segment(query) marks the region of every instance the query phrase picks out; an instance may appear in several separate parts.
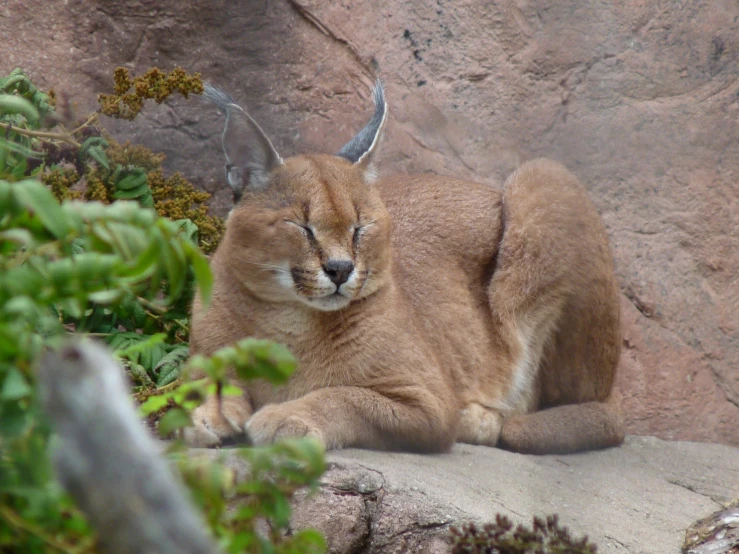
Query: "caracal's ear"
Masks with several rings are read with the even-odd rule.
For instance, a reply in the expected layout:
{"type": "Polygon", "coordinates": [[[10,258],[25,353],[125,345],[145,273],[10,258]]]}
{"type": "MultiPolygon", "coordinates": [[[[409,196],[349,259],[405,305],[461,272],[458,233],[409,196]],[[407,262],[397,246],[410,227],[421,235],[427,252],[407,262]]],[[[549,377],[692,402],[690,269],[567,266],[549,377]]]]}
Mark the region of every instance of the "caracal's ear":
{"type": "Polygon", "coordinates": [[[222,144],[226,159],[225,171],[228,182],[233,190],[235,203],[239,201],[245,189],[257,190],[265,187],[269,180],[269,173],[284,162],[266,135],[256,122],[224,91],[204,83],[204,97],[218,107],[226,116],[226,122],[222,137],[222,144]]]}
{"type": "Polygon", "coordinates": [[[374,180],[376,176],[372,165],[387,118],[388,110],[381,81],[377,79],[372,94],[375,107],[374,115],[363,129],[340,150],[338,155],[361,167],[363,171],[366,183],[374,180]]]}

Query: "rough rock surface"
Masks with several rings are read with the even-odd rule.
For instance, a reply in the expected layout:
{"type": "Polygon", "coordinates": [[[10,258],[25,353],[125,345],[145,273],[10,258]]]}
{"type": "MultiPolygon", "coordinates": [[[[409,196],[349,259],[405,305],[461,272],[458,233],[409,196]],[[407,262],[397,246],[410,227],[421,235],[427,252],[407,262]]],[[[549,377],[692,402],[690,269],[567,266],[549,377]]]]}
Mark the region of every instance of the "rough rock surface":
{"type": "Polygon", "coordinates": [[[699,554],[726,553],[733,554],[739,551],[739,499],[729,506],[710,515],[698,521],[687,530],[684,548],[688,554],[699,554]]]}
{"type": "MultiPolygon", "coordinates": [[[[421,455],[352,450],[329,453],[329,468],[316,495],[299,498],[292,523],[298,528],[312,526],[326,533],[331,553],[361,553],[449,552],[448,527],[470,521],[482,523],[494,520],[496,513],[502,513],[518,523],[530,524],[533,516],[557,513],[574,536],[588,535],[602,554],[677,554],[685,539],[685,530],[695,521],[717,511],[739,495],[739,450],[731,446],[684,442],[669,442],[654,438],[630,436],[622,447],[568,456],[527,456],[485,447],[458,445],[446,455],[421,455]]],[[[219,452],[203,451],[209,456],[225,455],[227,465],[243,473],[244,460],[223,450],[219,452]]]]}
{"type": "MultiPolygon", "coordinates": [[[[625,398],[630,433],[739,445],[739,165],[739,4],[734,0],[626,1],[524,0],[405,2],[394,0],[249,0],[244,2],[159,0],[85,1],[8,0],[0,5],[0,74],[22,65],[39,85],[72,95],[83,113],[94,108],[95,93],[108,90],[113,66],[124,65],[139,73],[154,64],[166,70],[177,64],[199,72],[229,91],[250,110],[285,155],[305,150],[336,151],[369,115],[368,89],[377,73],[386,81],[392,115],[385,143],[381,171],[436,171],[498,184],[521,162],[535,156],[550,156],[567,164],[588,186],[610,231],[623,293],[624,351],[619,383],[625,398]]],[[[176,100],[164,106],[151,106],[132,124],[110,124],[119,137],[135,139],[167,153],[169,166],[197,179],[205,188],[217,192],[215,202],[222,211],[228,208],[217,136],[223,121],[199,101],[176,100]]]]}

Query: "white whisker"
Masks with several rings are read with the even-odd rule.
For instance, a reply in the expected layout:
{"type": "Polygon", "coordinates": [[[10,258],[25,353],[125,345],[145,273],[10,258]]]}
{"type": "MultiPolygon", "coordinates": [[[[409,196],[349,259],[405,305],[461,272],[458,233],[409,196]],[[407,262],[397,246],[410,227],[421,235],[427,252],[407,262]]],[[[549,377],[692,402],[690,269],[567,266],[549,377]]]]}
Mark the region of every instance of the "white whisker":
{"type": "Polygon", "coordinates": [[[281,266],[270,264],[266,264],[252,261],[244,259],[243,262],[263,268],[263,271],[271,270],[285,273],[289,272],[288,268],[281,266]]]}

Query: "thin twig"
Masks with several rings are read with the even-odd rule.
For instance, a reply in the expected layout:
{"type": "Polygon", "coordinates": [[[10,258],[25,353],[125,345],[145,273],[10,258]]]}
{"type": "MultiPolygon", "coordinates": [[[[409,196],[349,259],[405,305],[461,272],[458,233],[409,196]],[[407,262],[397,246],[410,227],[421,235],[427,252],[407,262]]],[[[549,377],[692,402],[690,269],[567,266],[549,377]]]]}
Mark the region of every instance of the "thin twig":
{"type": "Polygon", "coordinates": [[[77,148],[81,148],[81,144],[74,139],[69,133],[50,132],[42,131],[33,131],[9,124],[0,122],[0,127],[9,130],[25,136],[42,139],[52,139],[67,143],[77,148]]]}
{"type": "Polygon", "coordinates": [[[39,538],[48,545],[62,552],[69,554],[73,554],[76,550],[70,545],[68,545],[44,533],[44,531],[32,523],[24,519],[7,506],[0,505],[0,515],[13,526],[39,538]]]}
{"type": "Polygon", "coordinates": [[[182,380],[179,378],[171,383],[160,387],[153,387],[142,386],[132,387],[132,391],[135,393],[140,393],[146,391],[151,391],[151,396],[169,392],[177,387],[182,384],[182,380]]]}
{"type": "Polygon", "coordinates": [[[99,117],[100,113],[98,110],[88,117],[88,118],[85,122],[76,128],[71,132],[71,136],[76,134],[83,129],[91,124],[99,117]]]}
{"type": "MultiPolygon", "coordinates": [[[[190,331],[189,327],[184,324],[179,320],[175,319],[173,319],[169,321],[171,321],[175,323],[178,326],[184,331],[188,333],[190,332],[190,331]]],[[[184,342],[186,341],[181,341],[184,342]]]]}
{"type": "Polygon", "coordinates": [[[160,314],[166,313],[167,309],[154,303],[143,297],[137,295],[137,300],[143,305],[147,308],[151,310],[160,314]]]}
{"type": "Polygon", "coordinates": [[[53,256],[59,253],[59,249],[62,245],[62,243],[58,238],[57,240],[43,244],[35,248],[28,249],[17,254],[12,258],[11,263],[8,264],[8,268],[14,268],[23,265],[26,261],[35,256],[42,256],[49,255],[53,256]]]}
{"type": "Polygon", "coordinates": [[[164,393],[173,390],[182,384],[182,380],[179,378],[169,384],[159,387],[158,387],[154,390],[158,393],[164,393]]]}

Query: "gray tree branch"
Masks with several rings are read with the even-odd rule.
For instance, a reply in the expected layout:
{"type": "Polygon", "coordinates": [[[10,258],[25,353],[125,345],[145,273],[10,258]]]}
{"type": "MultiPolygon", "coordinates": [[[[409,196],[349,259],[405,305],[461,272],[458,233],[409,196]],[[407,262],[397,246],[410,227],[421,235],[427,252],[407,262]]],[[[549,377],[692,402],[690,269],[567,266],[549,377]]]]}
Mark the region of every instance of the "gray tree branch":
{"type": "Polygon", "coordinates": [[[60,351],[47,354],[42,361],[39,374],[42,403],[60,439],[54,455],[54,463],[62,484],[75,499],[97,531],[101,550],[107,554],[213,554],[219,551],[180,483],[159,453],[158,446],[138,417],[122,370],[103,347],[89,342],[69,345],[60,351]]]}

